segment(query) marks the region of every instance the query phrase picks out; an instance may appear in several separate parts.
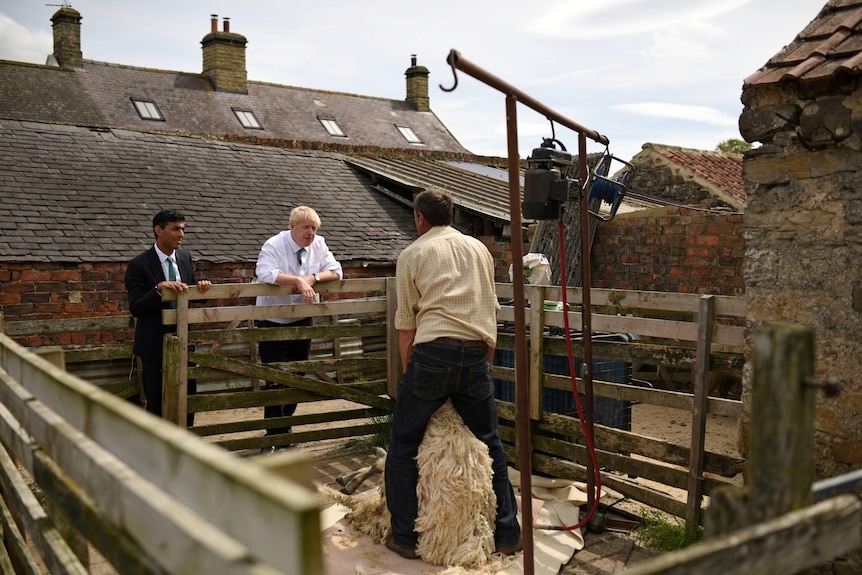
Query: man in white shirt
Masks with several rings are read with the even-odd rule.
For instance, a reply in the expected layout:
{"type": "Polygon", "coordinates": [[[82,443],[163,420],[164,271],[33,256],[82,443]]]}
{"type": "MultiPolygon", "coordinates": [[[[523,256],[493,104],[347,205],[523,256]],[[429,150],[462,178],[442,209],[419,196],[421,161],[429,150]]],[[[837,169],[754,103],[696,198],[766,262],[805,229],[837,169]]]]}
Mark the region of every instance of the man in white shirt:
{"type": "MultiPolygon", "coordinates": [[[[312,287],[320,282],[338,280],[343,278],[342,267],[327,246],[323,236],[316,235],[321,221],[316,211],[305,205],[292,209],[289,220],[289,228],[268,239],[262,247],[257,261],[255,274],[259,282],[285,286],[285,295],[256,297],[256,305],[266,306],[290,304],[315,303],[319,297],[312,287]]],[[[310,352],[311,339],[297,340],[259,341],[260,359],[264,363],[307,360],[310,352]]],[[[313,318],[273,318],[258,321],[258,327],[282,327],[286,325],[303,326],[313,324],[313,318]]],[[[264,406],[264,418],[286,417],[294,414],[297,404],[264,406]]],[[[290,427],[267,429],[267,435],[290,433],[290,427]]],[[[263,452],[274,452],[277,446],[264,448],[263,452]]],[[[271,389],[276,384],[268,384],[271,389]]]]}

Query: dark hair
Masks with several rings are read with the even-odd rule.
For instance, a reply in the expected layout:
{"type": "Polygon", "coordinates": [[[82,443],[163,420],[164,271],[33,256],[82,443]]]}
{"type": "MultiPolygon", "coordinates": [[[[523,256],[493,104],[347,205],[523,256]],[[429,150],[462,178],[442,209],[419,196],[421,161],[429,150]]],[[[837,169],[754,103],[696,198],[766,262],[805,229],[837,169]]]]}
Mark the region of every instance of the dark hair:
{"type": "Polygon", "coordinates": [[[171,222],[185,222],[185,216],[174,210],[160,210],[153,218],[152,223],[154,228],[157,226],[164,228],[171,222]]]}
{"type": "Polygon", "coordinates": [[[443,226],[450,225],[452,221],[453,207],[453,200],[448,194],[440,190],[432,189],[421,192],[414,198],[414,211],[423,215],[426,221],[432,226],[443,226]]]}

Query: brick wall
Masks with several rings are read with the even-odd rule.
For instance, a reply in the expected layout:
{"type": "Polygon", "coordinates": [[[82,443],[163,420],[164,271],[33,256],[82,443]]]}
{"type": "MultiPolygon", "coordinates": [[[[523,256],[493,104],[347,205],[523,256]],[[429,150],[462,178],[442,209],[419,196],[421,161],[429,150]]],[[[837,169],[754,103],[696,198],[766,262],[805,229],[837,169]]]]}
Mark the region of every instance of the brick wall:
{"type": "MultiPolygon", "coordinates": [[[[115,316],[129,316],[127,294],[124,287],[126,262],[89,263],[5,262],[0,265],[0,310],[3,314],[3,322],[9,322],[115,316]]],[[[20,344],[31,347],[46,345],[120,345],[133,343],[134,333],[131,322],[128,329],[111,332],[79,332],[54,335],[36,335],[14,339],[20,344]]],[[[199,261],[194,263],[197,279],[209,279],[215,283],[248,283],[254,273],[254,262],[230,263],[199,261]]],[[[344,278],[380,277],[394,276],[395,266],[364,267],[345,265],[344,278]]],[[[235,300],[218,302],[222,305],[252,304],[250,298],[245,301],[235,300]]]]}
{"type": "Polygon", "coordinates": [[[746,293],[742,267],[744,254],[743,219],[741,214],[728,214],[681,208],[668,207],[618,216],[612,221],[598,224],[591,254],[592,287],[604,288],[739,296],[746,293]]]}

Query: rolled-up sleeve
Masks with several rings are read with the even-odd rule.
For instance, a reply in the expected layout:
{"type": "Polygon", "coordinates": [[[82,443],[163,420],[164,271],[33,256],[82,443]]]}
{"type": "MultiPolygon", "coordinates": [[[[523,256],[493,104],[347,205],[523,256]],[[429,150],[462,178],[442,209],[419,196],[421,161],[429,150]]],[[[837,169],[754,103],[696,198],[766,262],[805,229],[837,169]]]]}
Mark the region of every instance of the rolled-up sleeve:
{"type": "Polygon", "coordinates": [[[255,270],[255,275],[260,283],[275,284],[279,274],[282,271],[280,265],[280,259],[278,251],[271,240],[264,243],[259,254],[255,270]]]}

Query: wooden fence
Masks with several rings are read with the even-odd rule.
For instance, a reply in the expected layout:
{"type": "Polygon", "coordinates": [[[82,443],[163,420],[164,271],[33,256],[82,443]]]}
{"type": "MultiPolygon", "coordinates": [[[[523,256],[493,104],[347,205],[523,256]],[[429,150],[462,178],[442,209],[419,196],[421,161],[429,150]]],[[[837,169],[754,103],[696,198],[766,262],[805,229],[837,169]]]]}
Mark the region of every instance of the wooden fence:
{"type": "MultiPolygon", "coordinates": [[[[218,304],[281,292],[279,287],[260,284],[218,284],[202,295],[193,288],[178,298],[177,309],[163,311],[164,321],[177,327],[176,336],[166,338],[166,365],[179,366],[166,369],[164,410],[166,418],[180,426],[185,425],[185,413],[232,412],[248,407],[342,399],[351,407],[338,411],[324,410],[278,419],[231,420],[222,416],[216,424],[198,416],[193,432],[206,437],[218,437],[218,444],[230,450],[254,450],[275,443],[295,443],[370,435],[380,428],[376,419],[388,415],[400,372],[395,333],[391,321],[395,303],[391,277],[321,283],[321,304],[262,307],[218,304]],[[317,351],[308,362],[260,365],[254,352],[257,340],[313,338],[317,351]],[[255,329],[253,321],[265,318],[316,317],[316,326],[255,329]],[[274,438],[262,434],[267,427],[302,426],[317,427],[274,438]],[[360,342],[361,353],[338,356],[339,342],[360,342]],[[206,392],[187,397],[185,391],[190,377],[206,392]],[[262,380],[286,385],[284,389],[267,389],[262,380]]],[[[635,375],[646,378],[655,373],[657,385],[667,378],[659,374],[676,373],[675,388],[681,375],[688,372],[689,392],[665,391],[597,379],[593,396],[626,406],[644,402],[691,412],[692,443],[677,445],[607,425],[595,425],[595,443],[601,446],[600,464],[606,471],[605,483],[630,497],[686,519],[692,525],[698,520],[702,499],[742,470],[740,458],[703,451],[706,413],[739,418],[741,402],[706,395],[710,370],[738,373],[742,370],[744,298],[610,290],[592,290],[592,322],[595,332],[626,334],[627,342],[597,337],[593,344],[593,359],[637,367],[635,375]],[[687,502],[630,478],[642,478],[688,492],[687,502]]],[[[572,398],[570,377],[543,372],[543,357],[564,358],[563,311],[547,310],[545,303],[561,301],[560,287],[526,286],[530,357],[529,376],[533,425],[533,469],[560,477],[583,479],[587,455],[581,443],[581,425],[571,414],[542,410],[542,398],[551,392],[572,398]]],[[[505,328],[515,315],[512,306],[502,306],[498,358],[513,349],[514,338],[505,328]]],[[[514,428],[503,426],[500,433],[509,445],[509,458],[516,463],[514,428]]],[[[498,402],[501,419],[515,421],[514,404],[503,399],[498,402]]],[[[512,382],[512,368],[496,366],[492,370],[499,383],[512,382]]],[[[571,310],[579,310],[581,291],[575,287],[567,292],[571,310]]],[[[498,294],[503,302],[512,296],[512,284],[498,284],[498,294]]],[[[77,357],[106,359],[102,351],[76,350],[77,357]]],[[[114,390],[132,391],[127,379],[104,384],[114,390]]],[[[581,326],[580,311],[570,311],[570,326],[581,326]]],[[[24,326],[9,325],[15,333],[23,333],[24,326]]],[[[581,345],[575,341],[575,356],[581,355],[581,345]]],[[[177,296],[166,290],[165,299],[177,296]]],[[[119,362],[128,367],[128,357],[119,362]]]]}
{"type": "Polygon", "coordinates": [[[298,452],[238,463],[228,452],[197,440],[185,430],[155,418],[139,408],[64,371],[62,349],[47,349],[47,358],[37,356],[0,333],[0,458],[0,517],[4,546],[0,547],[0,569],[3,573],[36,574],[78,574],[90,572],[92,548],[120,573],[261,574],[322,572],[320,538],[320,503],[311,487],[312,460],[298,452]]]}

